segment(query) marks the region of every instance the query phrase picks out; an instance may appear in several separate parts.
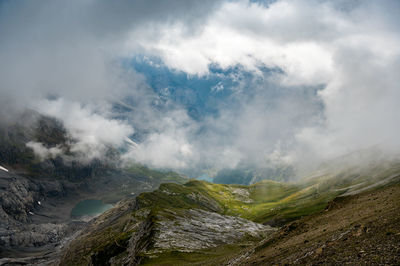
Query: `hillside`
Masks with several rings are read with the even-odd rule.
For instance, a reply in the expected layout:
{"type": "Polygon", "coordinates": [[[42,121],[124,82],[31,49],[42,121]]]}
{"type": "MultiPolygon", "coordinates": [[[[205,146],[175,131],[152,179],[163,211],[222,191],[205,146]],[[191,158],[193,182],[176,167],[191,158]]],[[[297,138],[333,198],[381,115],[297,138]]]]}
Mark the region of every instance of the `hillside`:
{"type": "Polygon", "coordinates": [[[284,264],[318,265],[322,264],[335,265],[356,264],[375,265],[398,265],[400,261],[400,214],[398,210],[400,205],[400,184],[389,186],[357,195],[341,197],[334,200],[323,211],[289,224],[255,247],[248,249],[231,261],[232,264],[249,265],[284,264]]]}
{"type": "MultiPolygon", "coordinates": [[[[77,239],[73,241],[61,260],[61,265],[111,265],[139,264],[152,265],[216,265],[248,259],[262,264],[267,262],[248,256],[254,252],[253,246],[272,238],[294,228],[305,219],[313,219],[324,213],[327,206],[336,206],[336,202],[343,202],[342,198],[350,198],[361,193],[374,193],[383,187],[388,187],[397,192],[400,179],[400,164],[396,161],[384,163],[378,161],[362,168],[347,168],[334,171],[321,171],[298,183],[280,183],[272,181],[263,181],[250,186],[216,184],[193,180],[183,185],[173,184],[162,184],[157,191],[140,194],[137,198],[120,202],[118,206],[97,218],[77,239]],[[280,225],[284,227],[277,234],[280,225]],[[245,252],[239,256],[240,251],[245,252]]],[[[343,219],[350,225],[353,221],[344,210],[343,219]]],[[[303,251],[302,245],[312,241],[311,237],[298,245],[299,250],[303,251]]],[[[368,208],[368,201],[363,201],[359,208],[368,208]]],[[[310,234],[317,234],[313,227],[309,227],[310,234]]],[[[393,198],[392,207],[397,206],[396,198],[393,198]]],[[[332,227],[332,233],[336,234],[338,227],[332,227]]],[[[255,250],[264,250],[262,245],[255,250]]],[[[389,208],[392,213],[394,208],[389,208]]]]}

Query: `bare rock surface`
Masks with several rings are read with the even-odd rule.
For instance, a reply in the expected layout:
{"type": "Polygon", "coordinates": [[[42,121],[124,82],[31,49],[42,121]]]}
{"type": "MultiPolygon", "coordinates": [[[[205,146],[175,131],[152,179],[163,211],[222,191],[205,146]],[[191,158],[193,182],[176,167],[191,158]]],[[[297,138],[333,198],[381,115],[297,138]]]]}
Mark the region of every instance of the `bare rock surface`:
{"type": "Polygon", "coordinates": [[[164,250],[174,250],[186,252],[208,248],[215,247],[219,245],[232,243],[247,236],[258,237],[264,236],[266,232],[274,231],[274,228],[253,222],[242,218],[225,215],[198,209],[193,209],[184,212],[183,214],[179,215],[171,211],[169,214],[176,216],[172,219],[162,219],[162,216],[159,217],[160,221],[156,222],[155,228],[154,245],[150,252],[160,252],[164,250]]]}

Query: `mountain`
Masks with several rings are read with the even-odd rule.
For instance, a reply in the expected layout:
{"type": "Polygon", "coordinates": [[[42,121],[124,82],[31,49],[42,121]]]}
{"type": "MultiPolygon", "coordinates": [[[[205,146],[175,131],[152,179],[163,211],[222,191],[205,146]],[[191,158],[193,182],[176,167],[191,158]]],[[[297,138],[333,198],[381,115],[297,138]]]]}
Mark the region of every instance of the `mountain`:
{"type": "MultiPolygon", "coordinates": [[[[313,264],[378,263],[399,264],[398,247],[400,242],[398,228],[400,218],[398,212],[400,189],[400,159],[394,156],[390,159],[374,149],[353,153],[326,163],[313,173],[294,182],[265,180],[249,185],[219,184],[189,179],[176,173],[154,170],[138,164],[122,167],[119,163],[119,151],[109,146],[106,158],[82,161],[79,154],[74,154],[70,148],[74,141],[67,133],[60,121],[31,112],[21,117],[17,123],[0,127],[0,265],[138,265],[235,265],[281,263],[313,264]],[[94,199],[113,204],[112,208],[97,217],[88,219],[71,217],[71,210],[78,204],[88,199],[94,199]],[[48,150],[57,147],[62,153],[49,154],[41,159],[29,146],[30,142],[40,143],[48,150]],[[379,254],[373,247],[379,248],[379,254]]],[[[270,172],[247,171],[255,182],[264,172],[277,175],[291,173],[290,166],[270,172]]],[[[240,171],[226,177],[245,178],[240,171]]]]}
{"type": "Polygon", "coordinates": [[[265,180],[284,181],[288,181],[295,177],[295,170],[293,166],[289,164],[279,164],[275,165],[272,165],[269,167],[249,166],[245,167],[238,167],[234,169],[223,169],[217,172],[215,177],[213,179],[213,183],[224,184],[235,184],[248,185],[265,180]]]}
{"type": "MultiPolygon", "coordinates": [[[[183,185],[167,183],[163,184],[156,191],[143,193],[136,198],[122,201],[115,207],[94,220],[69,246],[60,261],[60,265],[235,265],[255,262],[262,265],[269,264],[270,259],[276,263],[287,262],[292,263],[311,262],[318,257],[324,263],[324,258],[316,256],[327,251],[327,255],[336,250],[345,250],[340,241],[345,235],[362,233],[365,228],[377,231],[380,225],[363,225],[368,221],[375,221],[383,218],[379,211],[380,201],[384,204],[381,208],[388,217],[381,223],[384,234],[380,233],[377,237],[383,237],[379,243],[388,255],[391,262],[400,260],[395,248],[400,243],[399,234],[395,225],[399,222],[395,206],[398,206],[400,190],[400,164],[398,160],[384,161],[377,160],[361,167],[325,168],[297,183],[282,183],[266,180],[249,186],[215,184],[202,181],[192,180],[183,185]],[[369,208],[368,198],[373,195],[380,199],[371,205],[373,211],[362,211],[369,208]],[[307,246],[313,253],[307,253],[302,247],[307,246]],[[391,239],[387,246],[384,241],[386,236],[391,239]],[[285,260],[287,254],[294,255],[285,260]],[[293,248],[289,252],[287,245],[293,248]]],[[[363,242],[352,241],[353,249],[361,249],[374,242],[374,234],[363,235],[363,242]]],[[[350,262],[356,263],[364,261],[362,256],[357,258],[349,257],[350,262]]],[[[334,259],[325,258],[326,262],[334,263],[334,259]]]]}
{"type": "Polygon", "coordinates": [[[33,112],[23,113],[16,123],[0,125],[0,258],[19,258],[28,257],[33,255],[38,256],[53,251],[67,238],[85,226],[86,222],[81,219],[77,220],[71,218],[71,211],[76,204],[86,199],[97,199],[105,203],[114,204],[124,198],[134,197],[144,191],[151,191],[155,189],[163,182],[173,182],[184,183],[188,179],[176,173],[153,170],[141,165],[132,165],[128,167],[122,167],[118,164],[119,156],[118,151],[110,147],[105,158],[82,161],[80,156],[72,152],[70,148],[74,141],[68,134],[61,123],[55,119],[33,112]],[[63,152],[41,158],[27,143],[38,143],[48,150],[56,147],[63,152]]]}

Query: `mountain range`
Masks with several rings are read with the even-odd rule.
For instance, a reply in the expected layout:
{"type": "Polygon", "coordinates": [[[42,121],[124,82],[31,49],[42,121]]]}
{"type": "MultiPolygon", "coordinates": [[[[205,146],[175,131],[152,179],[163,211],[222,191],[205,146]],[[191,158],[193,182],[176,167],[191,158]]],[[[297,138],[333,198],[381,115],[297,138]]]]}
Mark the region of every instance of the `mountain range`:
{"type": "MultiPolygon", "coordinates": [[[[288,263],[300,264],[385,263],[394,264],[399,262],[398,249],[400,240],[398,207],[400,191],[400,158],[395,156],[390,159],[381,154],[375,149],[364,150],[341,157],[321,165],[316,171],[295,181],[277,181],[262,179],[250,185],[212,183],[188,178],[173,172],[153,170],[139,164],[121,165],[118,158],[118,151],[111,148],[106,159],[95,159],[88,163],[79,160],[79,156],[68,149],[73,141],[57,120],[33,113],[24,115],[18,123],[2,127],[1,138],[0,201],[1,205],[0,222],[1,265],[24,265],[29,264],[62,265],[256,265],[288,263]],[[71,211],[76,204],[87,199],[97,199],[114,206],[97,217],[71,217],[71,211]],[[48,147],[60,146],[64,153],[40,159],[26,143],[34,141],[39,142],[48,147]],[[378,247],[383,256],[373,250],[374,245],[378,247]]],[[[239,171],[227,176],[241,175],[239,171]]]]}

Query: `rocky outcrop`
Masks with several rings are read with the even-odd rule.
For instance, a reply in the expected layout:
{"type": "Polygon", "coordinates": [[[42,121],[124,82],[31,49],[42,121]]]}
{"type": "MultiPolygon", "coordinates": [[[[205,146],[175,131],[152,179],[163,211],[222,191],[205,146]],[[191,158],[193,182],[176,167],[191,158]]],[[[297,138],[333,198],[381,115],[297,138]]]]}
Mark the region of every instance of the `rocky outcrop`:
{"type": "Polygon", "coordinates": [[[18,248],[23,248],[43,246],[53,243],[53,244],[58,242],[66,235],[68,224],[55,224],[49,223],[47,224],[36,224],[25,225],[21,224],[19,228],[0,229],[0,244],[3,248],[6,247],[20,249],[18,248]]]}
{"type": "Polygon", "coordinates": [[[149,193],[144,193],[134,200],[128,200],[121,202],[114,208],[108,211],[91,222],[87,229],[75,240],[71,244],[61,260],[61,265],[136,265],[144,260],[156,258],[172,252],[183,253],[200,252],[225,245],[237,243],[244,240],[251,241],[258,240],[274,232],[275,228],[257,223],[238,217],[224,214],[220,204],[206,194],[193,187],[189,184],[182,186],[171,184],[164,184],[156,191],[149,193]]]}
{"type": "Polygon", "coordinates": [[[60,181],[38,181],[34,182],[27,178],[16,174],[11,171],[0,170],[0,253],[1,257],[10,256],[21,256],[24,252],[28,253],[37,250],[46,249],[46,247],[53,246],[59,243],[65,237],[79,228],[83,224],[75,223],[71,223],[66,220],[61,223],[53,221],[52,217],[43,214],[44,209],[43,204],[51,197],[59,197],[65,193],[64,187],[60,181]]]}
{"type": "Polygon", "coordinates": [[[272,227],[252,222],[248,220],[237,217],[220,214],[199,209],[192,209],[179,213],[167,210],[157,216],[158,220],[155,224],[153,229],[155,233],[153,237],[153,246],[147,253],[160,253],[167,250],[174,250],[182,252],[190,252],[203,249],[210,248],[226,244],[233,243],[247,236],[257,238],[261,238],[271,231],[275,231],[272,227]],[[164,217],[174,217],[169,219],[164,217]]]}
{"type": "Polygon", "coordinates": [[[28,222],[30,213],[33,213],[35,206],[40,199],[40,194],[39,187],[28,179],[9,172],[0,171],[0,204],[1,208],[0,211],[1,221],[8,221],[13,220],[21,222],[28,222]]]}

